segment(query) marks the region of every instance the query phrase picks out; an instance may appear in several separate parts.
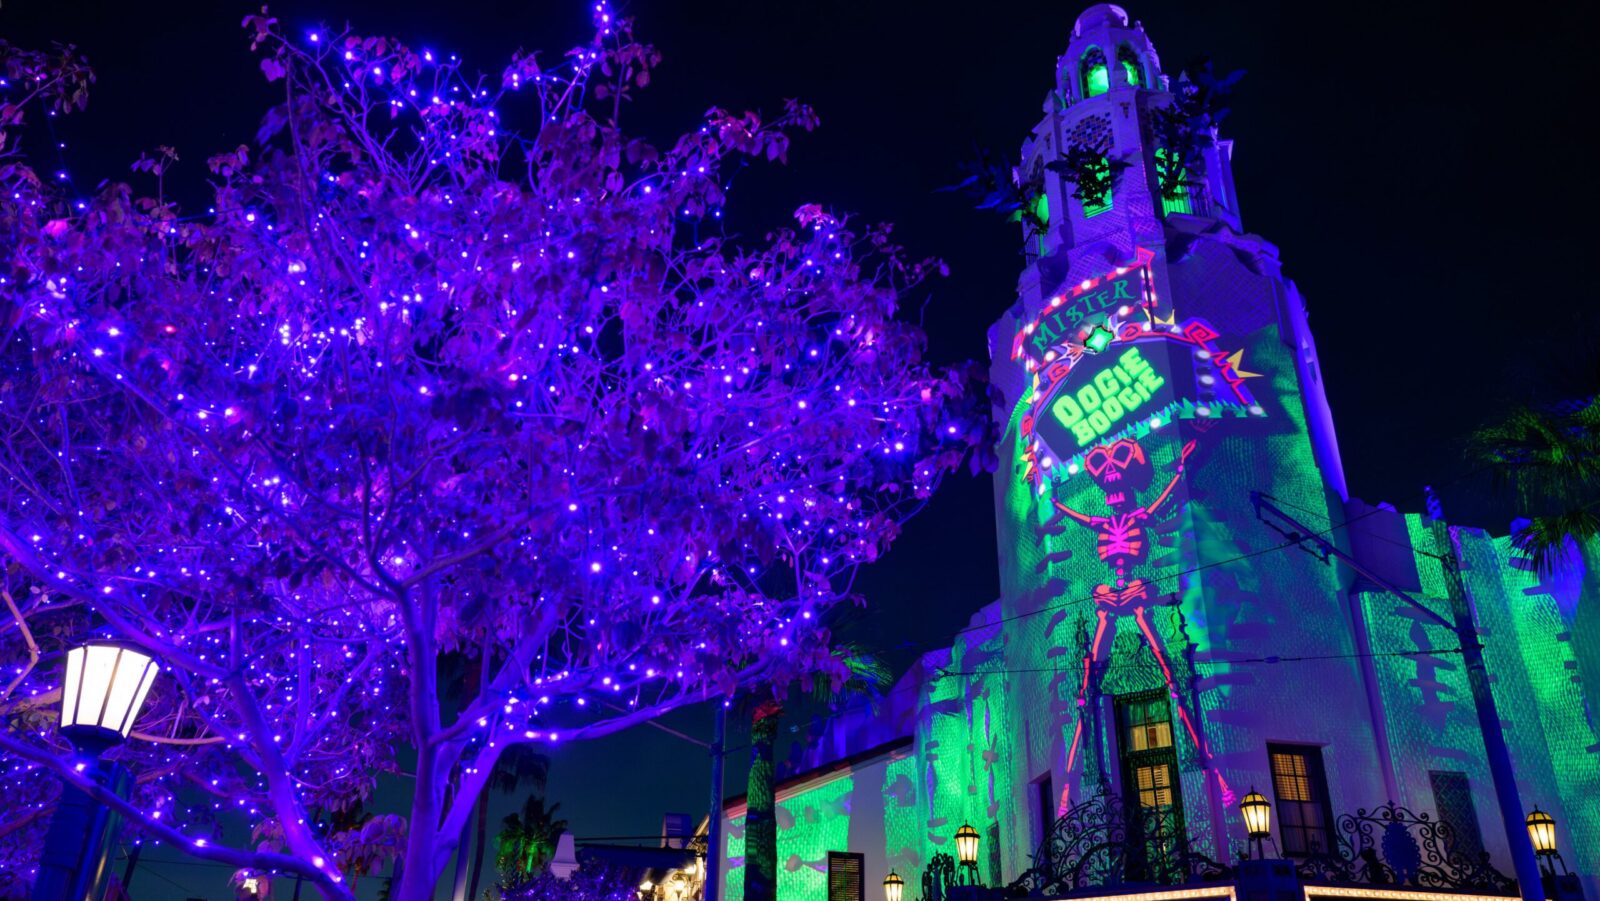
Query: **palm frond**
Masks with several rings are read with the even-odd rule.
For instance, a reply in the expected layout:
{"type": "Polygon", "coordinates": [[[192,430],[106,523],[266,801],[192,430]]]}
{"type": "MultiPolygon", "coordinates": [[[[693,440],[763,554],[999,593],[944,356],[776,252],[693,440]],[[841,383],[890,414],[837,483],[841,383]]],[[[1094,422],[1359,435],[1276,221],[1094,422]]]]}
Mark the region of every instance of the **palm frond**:
{"type": "Polygon", "coordinates": [[[1511,409],[1500,418],[1481,427],[1470,435],[1467,447],[1469,457],[1493,469],[1498,484],[1511,490],[1522,511],[1532,516],[1586,505],[1600,495],[1600,395],[1583,400],[1547,406],[1523,405],[1511,409]]]}
{"type": "Polygon", "coordinates": [[[1576,559],[1578,546],[1600,536],[1600,519],[1591,508],[1580,508],[1555,515],[1534,517],[1516,531],[1512,538],[1513,545],[1526,554],[1535,571],[1543,576],[1548,576],[1572,563],[1576,559]]]}

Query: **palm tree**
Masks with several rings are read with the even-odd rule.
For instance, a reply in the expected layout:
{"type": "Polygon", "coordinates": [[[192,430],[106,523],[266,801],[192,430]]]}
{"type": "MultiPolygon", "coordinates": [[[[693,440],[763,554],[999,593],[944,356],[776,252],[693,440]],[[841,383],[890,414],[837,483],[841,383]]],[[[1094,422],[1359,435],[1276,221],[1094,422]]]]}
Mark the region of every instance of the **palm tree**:
{"type": "Polygon", "coordinates": [[[487,781],[477,803],[476,814],[476,849],[470,877],[470,889],[465,897],[469,899],[477,898],[487,843],[488,797],[490,790],[511,795],[528,787],[541,794],[547,785],[550,762],[549,758],[533,751],[527,745],[510,745],[501,755],[487,781]]]}
{"type": "Polygon", "coordinates": [[[566,830],[567,822],[553,818],[560,805],[545,806],[545,797],[535,794],[526,799],[520,814],[512,814],[505,817],[498,838],[496,861],[502,891],[518,887],[538,874],[553,855],[559,837],[566,830]]]}
{"type": "Polygon", "coordinates": [[[1494,470],[1499,484],[1512,490],[1520,512],[1530,519],[1512,535],[1515,546],[1527,554],[1537,571],[1544,576],[1572,562],[1568,541],[1574,542],[1580,555],[1596,554],[1591,541],[1600,535],[1600,427],[1600,393],[1587,398],[1556,403],[1519,405],[1474,432],[1468,442],[1469,455],[1494,470]]]}
{"type": "MultiPolygon", "coordinates": [[[[774,686],[775,697],[760,699],[751,709],[751,758],[746,795],[744,901],[776,901],[776,838],[774,746],[784,706],[776,694],[789,686],[774,686]]],[[[847,700],[865,697],[875,707],[882,687],[892,681],[892,673],[879,658],[851,642],[841,642],[833,651],[834,658],[843,665],[846,676],[841,680],[813,679],[811,699],[836,711],[847,700]]]]}
{"type": "MultiPolygon", "coordinates": [[[[498,759],[476,802],[475,824],[464,823],[459,837],[451,895],[452,901],[465,901],[476,898],[484,864],[488,839],[488,804],[491,791],[511,795],[526,791],[543,792],[547,783],[550,760],[524,745],[510,745],[498,759]],[[471,827],[475,827],[476,847],[470,868],[467,863],[471,827]]],[[[457,704],[476,696],[490,664],[488,656],[475,660],[463,653],[442,654],[439,659],[439,683],[447,699],[457,704]]]]}

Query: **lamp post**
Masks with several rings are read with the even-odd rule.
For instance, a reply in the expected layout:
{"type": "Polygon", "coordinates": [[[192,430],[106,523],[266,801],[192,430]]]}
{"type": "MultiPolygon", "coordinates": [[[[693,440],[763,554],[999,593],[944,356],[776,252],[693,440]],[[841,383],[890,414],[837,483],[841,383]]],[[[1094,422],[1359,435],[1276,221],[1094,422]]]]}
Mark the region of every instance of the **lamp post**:
{"type": "Polygon", "coordinates": [[[1556,821],[1551,815],[1536,806],[1527,816],[1525,821],[1528,837],[1540,864],[1543,886],[1546,898],[1556,901],[1584,901],[1585,897],[1581,880],[1567,868],[1559,853],[1557,844],[1556,821]]]}
{"type": "MultiPolygon", "coordinates": [[[[98,759],[102,753],[121,743],[130,732],[159,670],[151,656],[139,649],[123,643],[93,640],[68,650],[61,695],[60,733],[71,743],[81,759],[76,766],[109,791],[126,797],[132,781],[129,772],[116,764],[98,759]]],[[[32,901],[96,901],[106,879],[109,853],[122,819],[84,791],[65,783],[48,830],[32,901]]]]}
{"type": "Polygon", "coordinates": [[[883,882],[885,901],[902,901],[905,883],[903,878],[892,869],[883,882]]]}
{"type": "Polygon", "coordinates": [[[971,824],[964,824],[958,829],[955,838],[961,872],[965,877],[964,882],[968,885],[978,885],[977,870],[977,859],[980,834],[971,824]]]}
{"type": "Polygon", "coordinates": [[[1335,557],[1436,624],[1451,630],[1458,639],[1488,766],[1522,901],[1545,901],[1538,859],[1524,831],[1523,807],[1517,792],[1514,768],[1489,679],[1482,642],[1472,615],[1466,587],[1460,575],[1460,549],[1457,532],[1435,517],[1433,527],[1436,540],[1450,551],[1441,555],[1418,548],[1416,552],[1439,560],[1445,577],[1450,603],[1449,617],[1441,614],[1365,565],[1321,532],[1306,526],[1280,508],[1270,496],[1254,490],[1250,495],[1258,517],[1286,535],[1293,543],[1315,545],[1325,561],[1335,557]]]}
{"type": "Polygon", "coordinates": [[[1240,802],[1239,807],[1244,820],[1249,838],[1254,844],[1256,858],[1264,858],[1262,843],[1270,834],[1270,818],[1271,806],[1267,799],[1253,788],[1240,802]]]}
{"type": "MultiPolygon", "coordinates": [[[[1536,807],[1526,816],[1526,827],[1530,840],[1546,874],[1552,876],[1556,875],[1555,862],[1561,860],[1557,849],[1556,822],[1552,816],[1536,807]]],[[[1564,860],[1561,867],[1565,869],[1564,860]]]]}
{"type": "Polygon", "coordinates": [[[1555,819],[1536,806],[1526,818],[1526,827],[1536,854],[1542,858],[1547,858],[1556,854],[1555,819]]]}
{"type": "Polygon", "coordinates": [[[270,879],[265,875],[255,870],[239,870],[234,874],[233,881],[237,901],[264,901],[270,896],[270,879]]]}

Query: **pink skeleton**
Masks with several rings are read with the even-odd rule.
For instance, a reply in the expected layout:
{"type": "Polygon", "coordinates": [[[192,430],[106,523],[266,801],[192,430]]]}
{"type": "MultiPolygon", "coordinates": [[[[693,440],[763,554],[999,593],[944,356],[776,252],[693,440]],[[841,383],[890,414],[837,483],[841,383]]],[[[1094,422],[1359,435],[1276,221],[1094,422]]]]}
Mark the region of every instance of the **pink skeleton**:
{"type": "MultiPolygon", "coordinates": [[[[1130,568],[1148,560],[1150,541],[1146,523],[1172,496],[1195,444],[1192,440],[1183,446],[1170,480],[1148,504],[1140,506],[1137,494],[1150,486],[1154,473],[1141,445],[1135,439],[1125,438],[1090,449],[1083,462],[1091,477],[1104,492],[1110,515],[1094,516],[1072,509],[1060,501],[1052,501],[1060,512],[1097,532],[1097,556],[1113,570],[1115,585],[1100,584],[1093,591],[1098,622],[1084,663],[1077,704],[1085,707],[1091,678],[1110,650],[1119,617],[1131,613],[1159,665],[1183,723],[1205,762],[1205,768],[1214,772],[1208,748],[1178,690],[1163,642],[1149,621],[1147,611],[1152,601],[1145,581],[1130,576],[1130,568]]],[[[1068,774],[1073,773],[1082,737],[1084,719],[1079,716],[1065,767],[1068,774]]],[[[1224,805],[1232,805],[1232,794],[1218,772],[1224,805]]]]}

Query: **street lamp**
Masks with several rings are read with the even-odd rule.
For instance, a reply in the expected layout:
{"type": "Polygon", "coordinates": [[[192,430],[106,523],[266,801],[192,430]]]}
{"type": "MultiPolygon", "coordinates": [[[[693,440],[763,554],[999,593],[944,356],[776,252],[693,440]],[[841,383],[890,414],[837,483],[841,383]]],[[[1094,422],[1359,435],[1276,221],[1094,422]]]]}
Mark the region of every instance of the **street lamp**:
{"type": "Polygon", "coordinates": [[[1553,817],[1535,806],[1532,812],[1526,816],[1526,827],[1533,848],[1542,865],[1542,871],[1553,878],[1557,873],[1556,862],[1561,862],[1561,871],[1566,872],[1566,867],[1560,856],[1557,848],[1556,823],[1553,817]]]}
{"type": "MultiPolygon", "coordinates": [[[[93,639],[68,651],[61,693],[60,732],[85,759],[76,765],[107,791],[126,798],[133,782],[127,770],[112,762],[98,760],[100,755],[123,741],[131,731],[159,669],[150,655],[132,645],[93,639]]],[[[32,901],[78,901],[99,896],[108,872],[109,854],[122,819],[83,790],[65,783],[47,833],[32,901]]]]}
{"type": "Polygon", "coordinates": [[[237,901],[264,901],[268,898],[270,891],[270,881],[267,876],[257,871],[249,870],[240,870],[235,872],[233,879],[237,901]]]}
{"type": "Polygon", "coordinates": [[[127,737],[159,670],[151,657],[137,648],[114,642],[90,642],[69,650],[62,691],[60,730],[80,751],[92,757],[116,745],[127,737]]]}
{"type": "Polygon", "coordinates": [[[902,901],[905,881],[892,869],[883,882],[885,901],[902,901]]]}
{"type": "Polygon", "coordinates": [[[1556,853],[1555,820],[1549,814],[1536,807],[1526,818],[1527,830],[1535,852],[1542,857],[1547,857],[1556,853]]]}
{"type": "Polygon", "coordinates": [[[1255,843],[1257,856],[1262,856],[1261,848],[1263,840],[1270,836],[1270,818],[1271,806],[1267,799],[1253,788],[1240,802],[1240,810],[1245,822],[1249,838],[1255,843]]]}
{"type": "Polygon", "coordinates": [[[976,884],[977,858],[980,835],[976,829],[969,824],[964,824],[958,829],[955,838],[959,861],[971,884],[976,884]]]}

